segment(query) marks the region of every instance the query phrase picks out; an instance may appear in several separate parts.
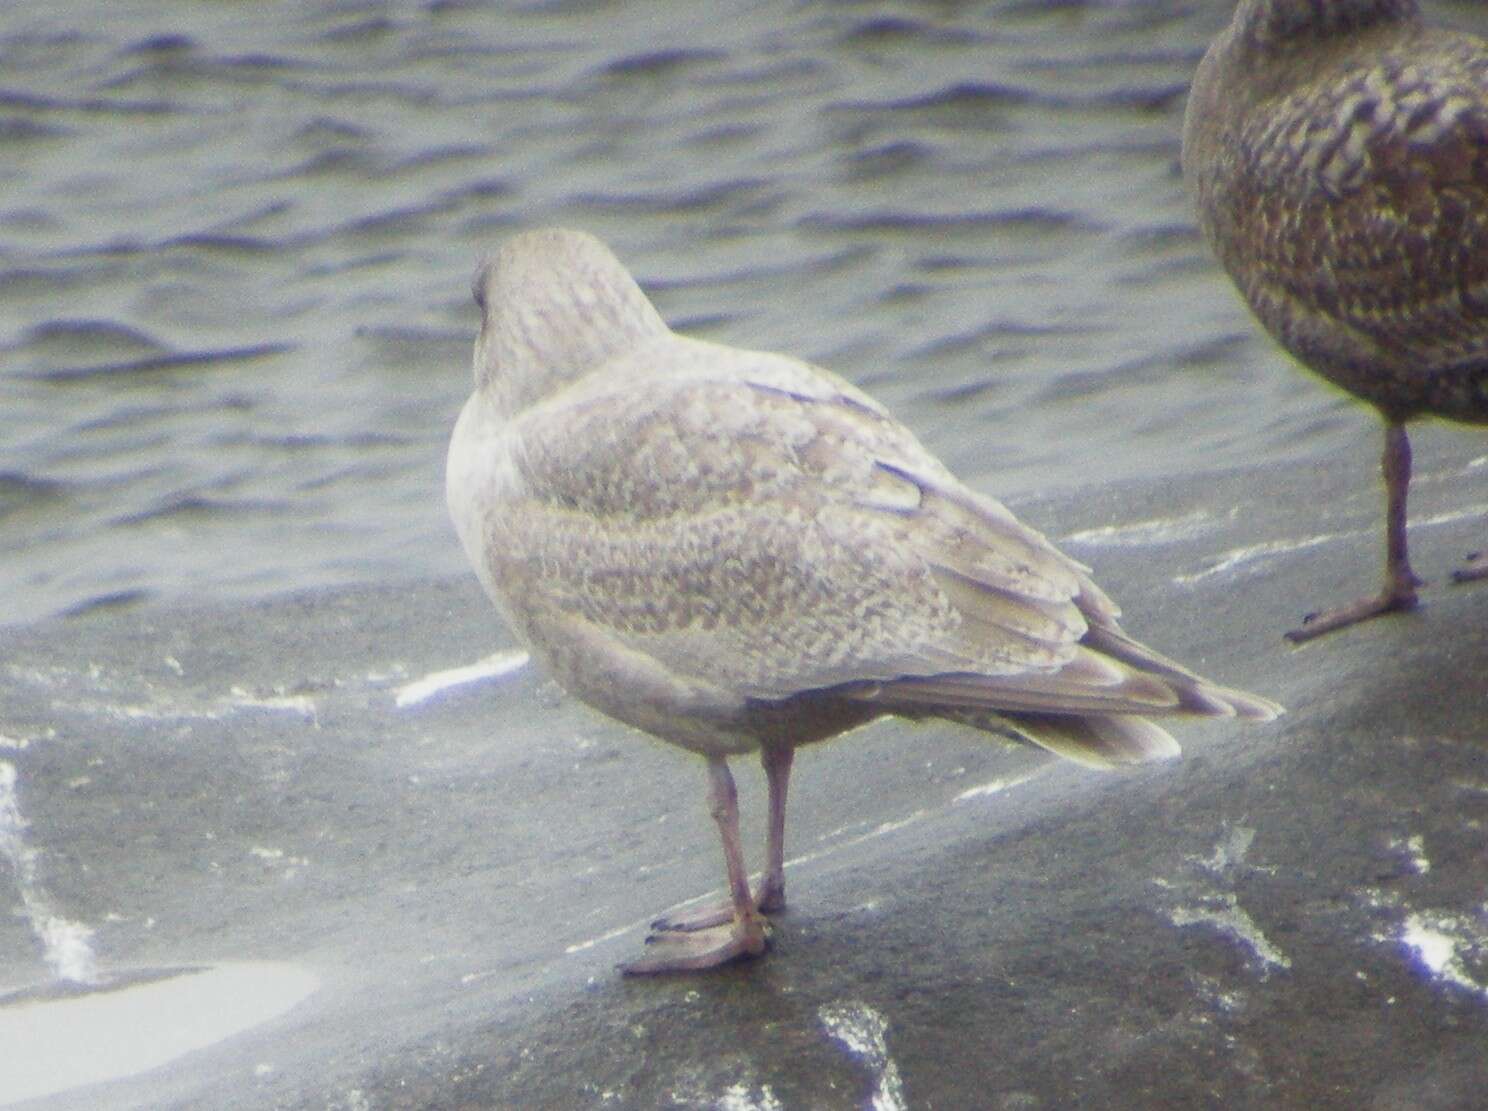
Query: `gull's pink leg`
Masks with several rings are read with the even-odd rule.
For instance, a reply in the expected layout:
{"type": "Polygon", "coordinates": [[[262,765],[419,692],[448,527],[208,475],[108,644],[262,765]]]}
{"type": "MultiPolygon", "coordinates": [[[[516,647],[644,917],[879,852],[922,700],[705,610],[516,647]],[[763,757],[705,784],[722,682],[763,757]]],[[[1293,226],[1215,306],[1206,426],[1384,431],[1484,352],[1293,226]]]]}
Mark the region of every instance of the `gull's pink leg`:
{"type": "MultiPolygon", "coordinates": [[[[761,761],[766,775],[769,792],[769,818],[766,868],[755,896],[755,908],[763,914],[776,913],[785,909],[784,878],[784,837],[787,790],[795,750],[787,747],[764,747],[761,752],[761,761]]],[[[710,904],[692,910],[662,916],[651,924],[657,931],[690,931],[707,929],[733,920],[735,913],[733,900],[731,896],[723,902],[710,904]]]]}
{"type": "Polygon", "coordinates": [[[767,746],[762,751],[762,759],[769,790],[769,822],[767,834],[767,865],[754,903],[758,910],[767,914],[779,912],[785,909],[784,852],[785,822],[788,786],[794,753],[792,748],[767,746]]]}
{"type": "Polygon", "coordinates": [[[756,908],[750,894],[739,831],[736,788],[724,757],[709,757],[710,810],[719,828],[723,846],[732,910],[731,919],[726,923],[703,929],[681,930],[661,929],[646,939],[652,948],[646,957],[620,966],[626,974],[647,974],[704,970],[742,957],[762,955],[768,946],[768,921],[756,908]]]}

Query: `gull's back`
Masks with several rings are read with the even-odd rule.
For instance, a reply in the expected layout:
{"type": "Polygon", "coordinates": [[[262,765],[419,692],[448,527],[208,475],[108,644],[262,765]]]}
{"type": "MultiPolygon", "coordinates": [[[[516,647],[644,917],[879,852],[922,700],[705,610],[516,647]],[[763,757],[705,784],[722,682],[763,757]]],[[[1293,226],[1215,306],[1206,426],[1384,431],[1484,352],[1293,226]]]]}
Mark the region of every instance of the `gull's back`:
{"type": "Polygon", "coordinates": [[[1474,36],[1424,27],[1413,0],[1242,0],[1231,25],[1211,46],[1195,78],[1184,129],[1183,165],[1196,193],[1201,226],[1220,260],[1266,328],[1302,363],[1401,420],[1425,411],[1461,420],[1488,421],[1488,44],[1474,36]]]}
{"type": "Polygon", "coordinates": [[[881,405],[829,372],[795,359],[692,340],[672,334],[602,243],[569,232],[555,244],[541,234],[512,241],[480,277],[485,319],[476,354],[476,388],[452,439],[447,493],[462,541],[501,611],[570,692],[611,716],[707,755],[816,741],[882,713],[948,717],[1021,735],[1018,723],[1031,724],[1026,738],[1092,763],[1128,762],[1176,753],[1173,740],[1140,714],[1273,715],[1270,703],[1213,686],[1125,637],[1116,624],[1116,609],[1079,566],[991,499],[965,488],[881,405]]]}

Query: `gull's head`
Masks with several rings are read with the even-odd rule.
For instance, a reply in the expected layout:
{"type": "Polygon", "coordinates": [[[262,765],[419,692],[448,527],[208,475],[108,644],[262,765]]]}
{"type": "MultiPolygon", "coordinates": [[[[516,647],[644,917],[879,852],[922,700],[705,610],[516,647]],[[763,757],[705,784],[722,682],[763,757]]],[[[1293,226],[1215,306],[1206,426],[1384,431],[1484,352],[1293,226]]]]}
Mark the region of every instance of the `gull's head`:
{"type": "Polygon", "coordinates": [[[1240,0],[1232,18],[1230,32],[1245,50],[1259,50],[1265,53],[1304,46],[1309,40],[1354,34],[1379,24],[1408,22],[1419,19],[1419,0],[1240,0]]]}
{"type": "Polygon", "coordinates": [[[1185,113],[1181,157],[1184,173],[1195,189],[1201,209],[1207,205],[1215,182],[1238,172],[1233,160],[1239,157],[1230,130],[1263,103],[1310,78],[1327,56],[1315,53],[1331,40],[1347,40],[1377,27],[1420,24],[1419,0],[1238,0],[1229,25],[1214,38],[1196,70],[1185,113]]]}
{"type": "Polygon", "coordinates": [[[503,414],[516,413],[648,338],[667,333],[666,325],[627,270],[603,242],[584,232],[554,228],[527,232],[514,237],[479,265],[472,289],[483,316],[474,354],[474,372],[477,390],[485,392],[503,414]]]}

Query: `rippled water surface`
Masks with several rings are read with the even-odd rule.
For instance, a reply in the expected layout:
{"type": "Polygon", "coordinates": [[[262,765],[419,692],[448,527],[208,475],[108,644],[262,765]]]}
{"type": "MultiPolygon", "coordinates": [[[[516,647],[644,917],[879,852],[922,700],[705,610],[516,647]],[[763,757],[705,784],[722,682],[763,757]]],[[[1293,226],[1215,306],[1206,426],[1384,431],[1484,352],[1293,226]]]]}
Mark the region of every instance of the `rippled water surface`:
{"type": "MultiPolygon", "coordinates": [[[[1373,433],[1367,416],[1286,365],[1254,328],[1198,240],[1176,165],[1184,93],[1203,46],[1229,15],[1230,2],[848,3],[332,3],[20,2],[0,16],[0,624],[151,599],[253,597],[319,584],[453,573],[464,566],[441,503],[443,447],[469,384],[470,278],[477,255],[517,229],[562,221],[609,239],[676,326],[717,340],[790,351],[825,363],[880,395],[967,479],[1012,501],[1042,489],[1273,458],[1324,459],[1345,440],[1373,433]]],[[[1488,19],[1461,4],[1443,13],[1468,27],[1488,19]]]]}

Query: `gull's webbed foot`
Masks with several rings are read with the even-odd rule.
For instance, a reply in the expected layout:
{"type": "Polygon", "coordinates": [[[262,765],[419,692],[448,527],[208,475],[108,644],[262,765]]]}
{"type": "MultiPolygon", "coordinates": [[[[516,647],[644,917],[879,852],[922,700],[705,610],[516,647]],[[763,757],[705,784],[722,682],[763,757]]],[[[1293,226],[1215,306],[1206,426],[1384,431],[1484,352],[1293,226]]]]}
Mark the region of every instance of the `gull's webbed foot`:
{"type": "Polygon", "coordinates": [[[1459,568],[1453,571],[1452,576],[1453,581],[1462,583],[1488,579],[1488,551],[1477,551],[1470,554],[1459,568]]]}
{"type": "Polygon", "coordinates": [[[730,909],[724,921],[710,925],[699,924],[701,916],[685,916],[686,926],[663,925],[676,920],[668,919],[658,920],[657,927],[646,939],[647,950],[644,956],[621,965],[619,970],[628,975],[645,975],[701,971],[717,967],[736,960],[760,956],[768,949],[771,930],[768,919],[755,911],[736,919],[730,909]]]}
{"type": "MultiPolygon", "coordinates": [[[[707,929],[732,922],[735,911],[731,900],[724,899],[695,908],[661,916],[651,923],[654,932],[690,932],[707,929]]],[[[772,884],[767,880],[761,882],[754,897],[754,906],[759,915],[764,916],[784,912],[786,905],[783,884],[772,884]]]]}
{"type": "Polygon", "coordinates": [[[1390,589],[1378,595],[1362,599],[1349,605],[1309,614],[1305,617],[1301,626],[1286,633],[1286,638],[1294,643],[1301,643],[1348,626],[1376,617],[1395,612],[1407,611],[1416,608],[1418,600],[1413,589],[1406,593],[1390,589]]]}

